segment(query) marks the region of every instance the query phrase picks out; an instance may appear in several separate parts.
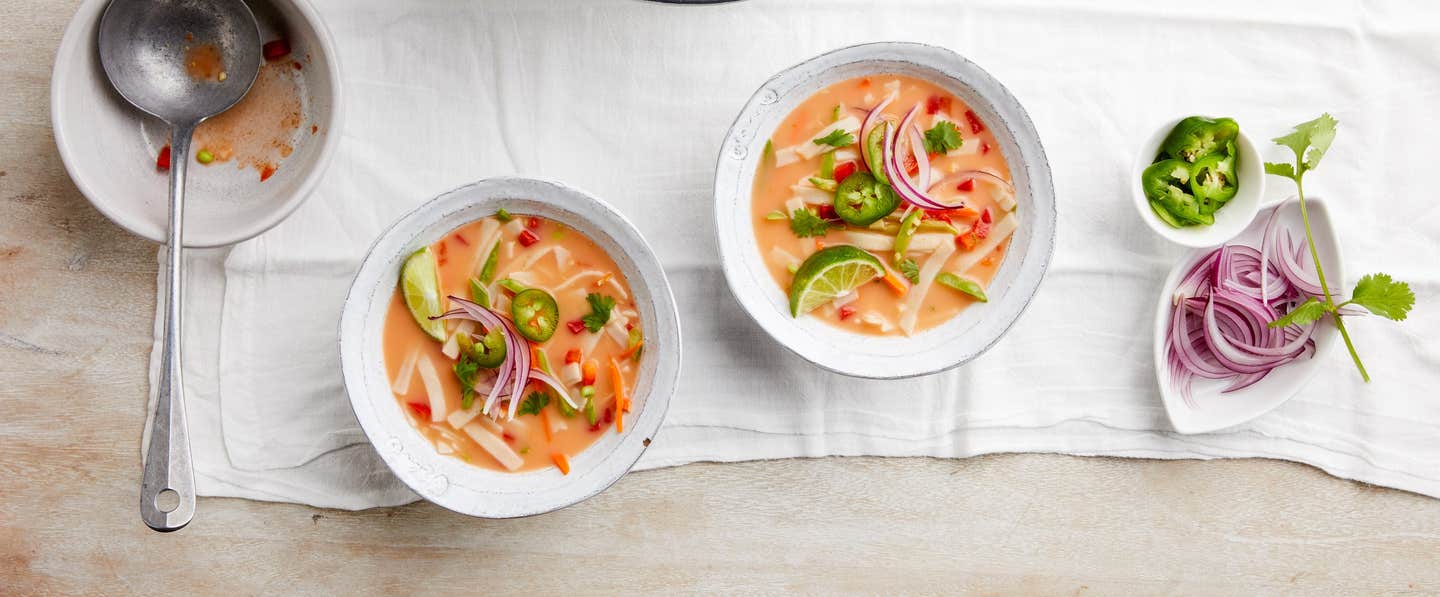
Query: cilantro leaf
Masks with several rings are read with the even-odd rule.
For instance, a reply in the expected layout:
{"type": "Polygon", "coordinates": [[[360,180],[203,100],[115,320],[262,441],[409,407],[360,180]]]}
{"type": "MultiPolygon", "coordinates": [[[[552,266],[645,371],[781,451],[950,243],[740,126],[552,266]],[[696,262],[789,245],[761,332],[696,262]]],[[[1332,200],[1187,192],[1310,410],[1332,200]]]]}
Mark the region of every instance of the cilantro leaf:
{"type": "Polygon", "coordinates": [[[582,321],[587,329],[592,332],[599,332],[610,319],[611,312],[615,306],[616,302],[614,298],[596,293],[590,293],[585,296],[593,312],[582,317],[582,321]]]}
{"type": "MultiPolygon", "coordinates": [[[[1289,148],[1295,153],[1299,170],[1295,175],[1300,175],[1309,170],[1315,169],[1335,138],[1338,121],[1326,113],[1313,120],[1295,126],[1293,131],[1289,134],[1272,139],[1277,144],[1289,148]]],[[[1267,165],[1267,172],[1271,171],[1267,165]]]]}
{"type": "Polygon", "coordinates": [[[924,133],[924,143],[927,153],[942,154],[961,147],[963,143],[959,130],[954,124],[948,121],[940,121],[924,133]]]}
{"type": "Polygon", "coordinates": [[[919,267],[917,262],[907,257],[898,263],[897,267],[904,276],[913,284],[919,284],[919,267]]]}
{"type": "Polygon", "coordinates": [[[791,231],[798,237],[802,238],[823,236],[828,233],[829,223],[820,218],[808,209],[801,209],[792,214],[790,222],[791,231]]]}
{"type": "Polygon", "coordinates": [[[837,129],[824,136],[813,140],[816,145],[829,145],[835,147],[843,147],[855,143],[855,138],[853,134],[843,129],[837,129]]]}
{"type": "Polygon", "coordinates": [[[1287,314],[1267,325],[1272,328],[1281,328],[1291,325],[1306,325],[1316,321],[1325,314],[1327,310],[1325,304],[1314,297],[1310,297],[1304,302],[1293,309],[1287,314]]]}
{"type": "Polygon", "coordinates": [[[1293,164],[1285,163],[1276,163],[1266,162],[1264,165],[1266,174],[1276,175],[1286,177],[1291,179],[1295,179],[1296,175],[1293,164]]]}
{"type": "Polygon", "coordinates": [[[537,415],[550,403],[550,397],[548,394],[536,391],[529,394],[520,405],[517,412],[518,415],[527,415],[525,414],[537,415]]]}
{"type": "Polygon", "coordinates": [[[467,355],[461,357],[460,361],[453,365],[452,369],[460,383],[462,390],[462,408],[469,409],[473,405],[474,393],[474,383],[479,370],[478,363],[472,360],[467,355]]]}
{"type": "Polygon", "coordinates": [[[1415,302],[1415,296],[1407,283],[1393,280],[1387,273],[1365,275],[1357,284],[1349,302],[1364,307],[1372,313],[1396,321],[1404,321],[1415,302]]]}

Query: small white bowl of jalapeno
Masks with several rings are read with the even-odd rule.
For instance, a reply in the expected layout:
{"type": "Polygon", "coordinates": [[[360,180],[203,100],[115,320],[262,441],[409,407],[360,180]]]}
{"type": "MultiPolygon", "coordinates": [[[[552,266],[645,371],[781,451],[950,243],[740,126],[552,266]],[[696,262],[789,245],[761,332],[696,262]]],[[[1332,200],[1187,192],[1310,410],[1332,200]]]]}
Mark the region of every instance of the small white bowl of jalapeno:
{"type": "Polygon", "coordinates": [[[1255,147],[1234,119],[1222,117],[1190,116],[1171,121],[1160,127],[1145,143],[1136,159],[1132,175],[1132,194],[1139,216],[1159,235],[1175,243],[1190,247],[1205,247],[1221,244],[1243,231],[1257,214],[1264,192],[1263,163],[1255,147]]]}

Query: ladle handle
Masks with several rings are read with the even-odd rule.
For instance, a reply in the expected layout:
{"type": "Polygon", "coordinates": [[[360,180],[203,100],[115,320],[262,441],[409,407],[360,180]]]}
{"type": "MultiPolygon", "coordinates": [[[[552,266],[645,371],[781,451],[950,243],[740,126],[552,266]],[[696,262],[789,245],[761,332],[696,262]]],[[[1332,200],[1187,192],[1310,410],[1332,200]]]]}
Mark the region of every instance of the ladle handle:
{"type": "Polygon", "coordinates": [[[140,499],[141,518],[152,529],[163,532],[179,530],[189,523],[195,512],[195,492],[189,440],[184,406],[181,370],[182,252],[182,232],[185,179],[194,124],[174,126],[172,133],[170,171],[167,296],[159,378],[156,394],[155,408],[144,465],[140,499]],[[178,504],[166,509],[175,499],[161,493],[172,490],[178,497],[178,504]]]}

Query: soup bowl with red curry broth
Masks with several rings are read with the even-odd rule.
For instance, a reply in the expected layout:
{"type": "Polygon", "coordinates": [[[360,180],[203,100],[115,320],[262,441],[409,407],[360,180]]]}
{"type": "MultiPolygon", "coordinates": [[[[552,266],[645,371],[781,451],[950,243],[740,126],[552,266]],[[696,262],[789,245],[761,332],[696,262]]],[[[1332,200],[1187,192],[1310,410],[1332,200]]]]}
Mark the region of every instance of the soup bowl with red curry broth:
{"type": "MultiPolygon", "coordinates": [[[[1022,313],[1037,290],[1053,253],[1057,211],[1048,162],[1036,131],[1024,109],[1005,87],[975,64],[943,47],[886,41],[834,50],[784,70],[761,86],[742,109],[723,142],[717,162],[714,192],[718,239],[728,286],[747,313],[786,348],[823,368],[847,375],[870,378],[900,378],[935,373],[970,361],[998,341],[1022,313]],[[1006,190],[1001,201],[976,197],[957,210],[920,209],[902,198],[883,220],[870,206],[808,205],[847,191],[843,178],[856,171],[875,179],[863,129],[851,131],[857,139],[842,135],[878,107],[897,131],[912,107],[919,116],[900,133],[925,141],[934,178],[923,184],[948,206],[990,182],[1006,190]],[[868,252],[885,273],[813,311],[798,313],[792,290],[803,281],[809,257],[842,244],[868,252]],[[898,242],[902,218],[917,210],[933,230],[951,229],[956,248],[913,254],[922,235],[928,246],[947,233],[915,234],[908,256],[877,245],[898,242]],[[935,283],[935,273],[956,271],[983,289],[983,301],[935,283]],[[963,143],[931,150],[928,128],[949,116],[963,143]],[[942,197],[935,190],[943,182],[972,171],[985,171],[984,177],[962,181],[942,197]],[[980,215],[986,216],[984,228],[1000,229],[1003,237],[986,240],[965,233],[981,228],[980,215]],[[831,148],[808,148],[811,135],[837,146],[828,164],[819,158],[831,148]],[[832,226],[809,231],[819,220],[798,214],[802,207],[832,226]],[[949,225],[947,217],[959,213],[971,219],[949,225]],[[935,257],[935,265],[926,269],[926,255],[935,257]]],[[[921,178],[907,161],[916,184],[921,178]]]]}
{"type": "MultiPolygon", "coordinates": [[[[400,219],[375,242],[356,275],[342,313],[340,336],[341,362],[346,389],[359,423],[382,458],[398,477],[423,498],[460,513],[494,519],[539,514],[574,504],[602,491],[630,470],[658,431],[678,379],[681,359],[680,331],[674,298],[658,259],[636,229],[614,209],[591,195],[555,182],[521,178],[487,179],[440,195],[400,219]],[[631,330],[643,331],[643,350],[626,350],[606,337],[583,341],[590,331],[560,324],[549,341],[535,343],[536,351],[550,351],[552,367],[563,368],[563,355],[578,347],[605,361],[595,395],[599,409],[613,404],[614,382],[604,371],[613,358],[626,390],[629,412],[610,414],[597,426],[586,425],[583,414],[570,420],[570,428],[552,438],[534,434],[533,445],[511,444],[517,462],[499,463],[486,461],[488,451],[466,444],[467,434],[447,431],[442,418],[433,425],[417,403],[394,390],[401,357],[414,344],[423,359],[433,359],[452,415],[459,411],[459,387],[440,342],[433,345],[397,296],[397,284],[406,261],[420,249],[451,245],[439,268],[442,295],[472,298],[453,262],[474,262],[465,250],[483,242],[481,230],[505,233],[485,224],[499,213],[518,222],[530,243],[512,243],[512,253],[501,252],[498,270],[506,276],[532,265],[525,251],[546,249],[546,243],[566,248],[537,258],[547,263],[559,253],[586,266],[615,272],[614,280],[585,280],[587,285],[600,281],[595,292],[620,297],[614,312],[631,330]],[[551,460],[550,450],[565,454],[563,469],[551,460]],[[610,417],[623,417],[623,427],[614,424],[610,417]]],[[[500,399],[492,414],[499,426],[513,420],[534,428],[543,419],[521,408],[506,415],[506,400],[500,399]]],[[[555,290],[562,320],[581,319],[585,300],[555,290]]],[[[558,395],[553,395],[544,417],[558,418],[558,395]]],[[[496,311],[503,311],[512,296],[496,300],[496,311]]],[[[523,394],[545,389],[533,380],[523,394]]],[[[512,276],[541,286],[544,279],[512,276]]],[[[486,397],[482,392],[471,406],[477,410],[486,397]]],[[[423,388],[419,374],[407,385],[423,388]]]]}

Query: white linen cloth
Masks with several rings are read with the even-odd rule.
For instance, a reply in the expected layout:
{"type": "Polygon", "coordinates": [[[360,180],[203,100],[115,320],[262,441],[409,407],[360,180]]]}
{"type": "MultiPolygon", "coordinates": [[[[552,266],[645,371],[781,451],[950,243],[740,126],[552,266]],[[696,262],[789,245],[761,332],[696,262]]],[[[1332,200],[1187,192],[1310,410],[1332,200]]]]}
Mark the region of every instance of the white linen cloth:
{"type": "MultiPolygon", "coordinates": [[[[603,197],[629,216],[657,250],[677,294],[686,347],[682,379],[665,424],[638,467],[840,454],[955,457],[1020,451],[1163,458],[1266,457],[1308,462],[1335,475],[1440,497],[1440,308],[1434,255],[1440,251],[1440,212],[1433,199],[1434,140],[1440,139],[1440,3],[1220,2],[1162,6],[1149,2],[885,2],[773,0],[699,7],[633,1],[316,0],[341,53],[348,113],[339,152],[315,196],[276,229],[230,250],[189,252],[183,365],[199,493],[355,509],[415,500],[375,456],[354,420],[341,384],[336,339],[339,311],[354,269],[373,239],[395,218],[440,192],[479,178],[508,174],[557,178],[603,197]],[[746,98],[773,73],[831,48],[884,39],[945,45],[980,64],[1007,85],[1030,111],[1050,156],[1059,204],[1058,246],[1047,278],[1024,317],[989,353],[957,371],[909,381],[863,381],[826,373],[777,346],[743,313],[725,288],[713,232],[711,184],[719,143],[746,98]],[[1338,140],[1307,188],[1336,202],[1347,272],[1387,271],[1415,288],[1419,306],[1402,325],[1371,317],[1350,326],[1375,381],[1365,386],[1341,349],[1301,394],[1269,415],[1227,432],[1184,437],[1171,432],[1155,387],[1150,341],[1155,298],[1167,270],[1183,253],[1144,228],[1130,202],[1131,167],[1138,145],[1168,118],[1197,113],[1234,116],[1259,143],[1326,110],[1342,121],[1338,140]]],[[[1289,194],[1288,181],[1270,178],[1272,196],[1289,194]]],[[[1267,159],[1287,158],[1281,150],[1264,146],[1267,159]]]]}

